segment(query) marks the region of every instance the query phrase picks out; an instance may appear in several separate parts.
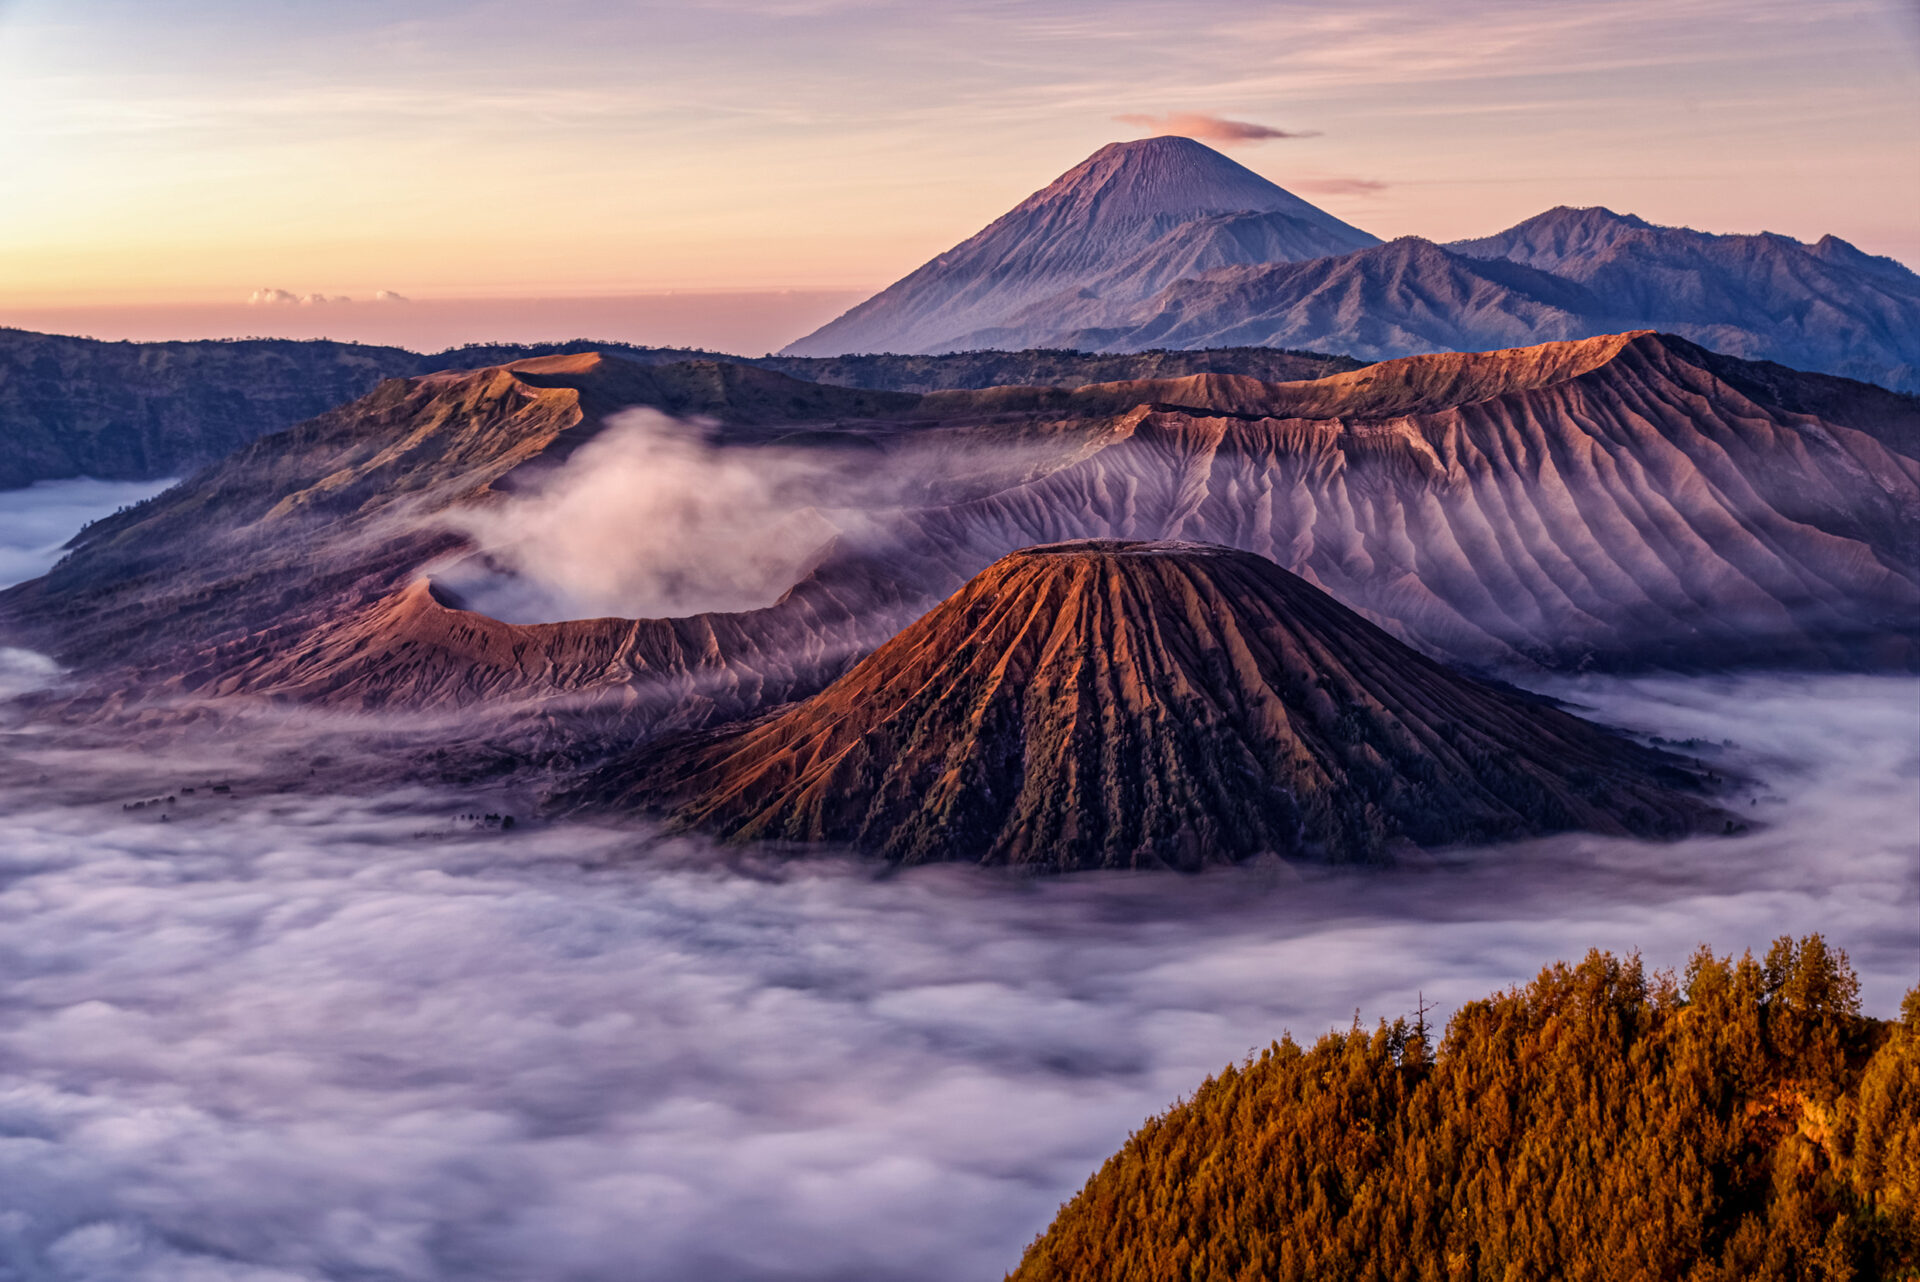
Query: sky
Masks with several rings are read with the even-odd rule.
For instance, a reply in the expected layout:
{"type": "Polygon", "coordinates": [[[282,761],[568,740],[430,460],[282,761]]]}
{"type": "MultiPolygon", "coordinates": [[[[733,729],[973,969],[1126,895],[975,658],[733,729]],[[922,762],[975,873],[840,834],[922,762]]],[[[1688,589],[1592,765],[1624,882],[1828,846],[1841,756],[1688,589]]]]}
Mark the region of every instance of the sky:
{"type": "Polygon", "coordinates": [[[1911,0],[1597,0],[1576,4],[1473,0],[1458,4],[1222,0],[1204,6],[1135,0],[712,0],[672,3],[549,0],[536,9],[502,0],[0,0],[0,324],[103,308],[150,307],[149,329],[185,307],[240,309],[256,289],[352,297],[364,321],[382,289],[418,300],[619,297],[799,290],[822,319],[964,238],[1106,142],[1155,132],[1154,120],[1211,115],[1262,126],[1230,147],[1240,161],[1375,234],[1452,238],[1489,233],[1556,204],[1599,204],[1705,230],[1837,235],[1920,264],[1920,19],[1911,0]]]}

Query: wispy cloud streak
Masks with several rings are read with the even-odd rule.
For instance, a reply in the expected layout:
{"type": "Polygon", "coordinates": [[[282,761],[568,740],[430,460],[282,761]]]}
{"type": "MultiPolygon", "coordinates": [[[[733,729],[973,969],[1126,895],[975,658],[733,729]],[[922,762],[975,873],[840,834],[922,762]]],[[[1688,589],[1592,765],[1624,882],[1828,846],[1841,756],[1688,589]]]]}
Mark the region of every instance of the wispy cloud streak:
{"type": "Polygon", "coordinates": [[[1318,136],[1313,131],[1288,131],[1270,126],[1200,113],[1177,112],[1159,116],[1137,113],[1122,114],[1113,118],[1118,122],[1149,130],[1157,134],[1173,134],[1220,145],[1231,146],[1275,140],[1318,136]]]}

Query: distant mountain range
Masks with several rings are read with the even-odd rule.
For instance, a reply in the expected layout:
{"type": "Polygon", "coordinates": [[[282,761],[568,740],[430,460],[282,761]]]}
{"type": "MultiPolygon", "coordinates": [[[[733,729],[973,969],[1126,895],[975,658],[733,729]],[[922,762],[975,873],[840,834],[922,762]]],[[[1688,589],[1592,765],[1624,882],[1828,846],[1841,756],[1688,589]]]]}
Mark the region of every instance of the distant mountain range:
{"type": "Polygon", "coordinates": [[[1274,382],[1314,378],[1359,367],[1349,358],[1268,348],[1103,355],[1058,351],[832,359],[789,357],[746,358],[692,349],[650,348],[587,340],[531,345],[474,345],[428,354],[387,346],[279,339],[113,342],[0,328],[0,492],[46,480],[84,476],[115,480],[144,480],[185,475],[251,442],[365,395],[386,379],[489,366],[542,356],[610,352],[631,363],[656,364],[705,359],[755,365],[819,384],[920,393],[1011,384],[1057,386],[1203,373],[1239,373],[1274,382]]]}
{"type": "Polygon", "coordinates": [[[1494,236],[1444,245],[1407,237],[1387,244],[1320,211],[1196,141],[1157,138],[1108,146],[975,236],[785,350],[794,355],[1057,347],[1101,351],[1252,345],[1313,348],[1371,361],[1435,351],[1474,351],[1647,328],[1678,334],[1717,351],[1870,381],[1899,390],[1920,390],[1920,277],[1893,259],[1872,256],[1831,235],[1811,245],[1777,235],[1718,235],[1661,226],[1603,209],[1556,208],[1494,236]]]}
{"type": "MultiPolygon", "coordinates": [[[[1377,237],[1350,226],[1205,146],[1184,138],[1167,137],[1108,145],[977,234],[783,352],[787,355],[826,356],[858,352],[927,352],[965,349],[959,336],[993,330],[1038,304],[1104,289],[1107,296],[1129,298],[1187,273],[1224,264],[1322,257],[1378,244],[1377,237]]],[[[1071,346],[1056,342],[980,342],[981,347],[1071,346]]]]}
{"type": "Polygon", "coordinates": [[[1920,392],[1920,275],[1831,236],[1809,245],[1776,235],[1721,236],[1657,225],[1602,209],[1555,209],[1491,237],[1439,245],[1412,237],[1384,244],[1195,141],[1161,137],[1106,147],[980,233],[776,356],[755,358],[580,339],[562,343],[473,345],[437,353],[324,341],[105,342],[0,328],[0,490],[71,476],[134,480],[186,474],[242,446],[369,392],[384,379],[598,350],[641,364],[722,358],[825,384],[920,393],[1018,384],[1056,387],[1227,372],[1273,382],[1320,378],[1368,362],[1427,352],[1489,350],[1642,329],[1678,334],[1713,350],[1920,392]]]}

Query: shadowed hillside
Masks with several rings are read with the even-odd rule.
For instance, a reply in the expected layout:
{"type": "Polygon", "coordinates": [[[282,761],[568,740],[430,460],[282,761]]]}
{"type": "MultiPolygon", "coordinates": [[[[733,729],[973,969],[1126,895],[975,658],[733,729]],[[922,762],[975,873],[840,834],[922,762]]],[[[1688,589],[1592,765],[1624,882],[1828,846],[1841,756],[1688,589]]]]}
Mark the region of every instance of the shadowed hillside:
{"type": "Polygon", "coordinates": [[[1077,387],[1090,384],[1185,377],[1200,374],[1234,374],[1269,382],[1311,380],[1360,368],[1364,363],[1345,356],[1270,347],[1162,350],[1127,353],[1095,353],[1058,349],[1013,351],[985,350],[928,355],[859,355],[840,357],[766,357],[755,362],[763,367],[824,384],[923,393],[1008,386],[1077,387]]]}
{"type": "Polygon", "coordinates": [[[973,352],[934,357],[878,355],[852,358],[738,357],[713,352],[580,340],[542,344],[474,344],[426,355],[394,347],[322,341],[266,339],[115,343],[0,328],[0,436],[9,446],[0,459],[0,491],[69,476],[136,481],[184,475],[260,438],[368,394],[383,380],[451,370],[472,370],[546,356],[607,352],[630,363],[650,365],[702,360],[752,365],[810,382],[880,391],[922,392],[1015,384],[1057,386],[1206,373],[1237,373],[1275,382],[1314,378],[1359,367],[1351,358],[1261,348],[1097,356],[1073,351],[973,352]]]}
{"type": "Polygon", "coordinates": [[[1428,1282],[1504,1279],[1621,1280],[1884,1279],[1920,1277],[1920,988],[1908,994],[1899,1024],[1861,1018],[1848,959],[1816,937],[1777,941],[1763,962],[1697,953],[1680,981],[1604,954],[1548,969],[1530,986],[1461,1007],[1436,1054],[1408,1021],[1329,1034],[1307,1049],[1288,1038],[1208,1081],[1187,1101],[1145,1124],[1067,1205],[1010,1276],[1017,1282],[1291,1282],[1309,1279],[1428,1282]]]}
{"type": "Polygon", "coordinates": [[[0,491],[43,480],[82,476],[119,480],[144,480],[179,475],[225,455],[268,432],[280,430],[366,393],[383,379],[419,372],[422,357],[398,349],[341,343],[252,340],[233,342],[115,343],[0,329],[0,464],[0,491]]]}

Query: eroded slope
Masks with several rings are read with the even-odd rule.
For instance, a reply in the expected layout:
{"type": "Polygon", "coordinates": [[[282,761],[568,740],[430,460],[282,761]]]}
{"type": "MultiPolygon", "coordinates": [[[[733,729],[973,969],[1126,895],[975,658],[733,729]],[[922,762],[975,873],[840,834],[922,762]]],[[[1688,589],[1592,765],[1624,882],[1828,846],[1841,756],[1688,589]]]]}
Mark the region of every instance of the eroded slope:
{"type": "Polygon", "coordinates": [[[1408,358],[1313,381],[1278,384],[1222,373],[1073,387],[945,391],[922,397],[824,387],[721,361],[642,366],[586,354],[392,382],[362,401],[253,446],[157,500],[95,526],[53,574],[0,595],[5,641],[55,653],[114,705],[158,692],[285,697],[359,709],[611,706],[628,734],[743,716],[812,692],[997,558],[1033,544],[1085,538],[1186,539],[1250,549],[1299,574],[1430,656],[1487,667],[1913,666],[1920,585],[1911,532],[1920,521],[1920,413],[1912,399],[1844,380],[1719,357],[1677,339],[1641,333],[1501,352],[1408,358]],[[762,609],[673,620],[592,619],[520,627],[485,618],[421,582],[476,548],[451,511],[507,510],[632,404],[711,418],[711,432],[750,467],[798,452],[812,459],[814,517],[841,532],[789,593],[762,609]]]}
{"type": "MultiPolygon", "coordinates": [[[[1920,409],[1912,399],[1853,383],[1720,358],[1672,337],[1636,334],[1498,353],[1409,358],[1310,383],[1267,386],[1225,378],[1152,387],[1149,407],[1079,463],[974,502],[902,515],[898,535],[933,590],[948,591],[981,565],[1017,547],[1074,537],[1187,538],[1248,548],[1296,571],[1429,653],[1475,664],[1519,661],[1557,667],[1754,662],[1910,665],[1920,592],[1911,531],[1920,519],[1920,409]]],[[[1072,394],[1094,404],[1107,392],[1089,387],[1072,394]]]]}

